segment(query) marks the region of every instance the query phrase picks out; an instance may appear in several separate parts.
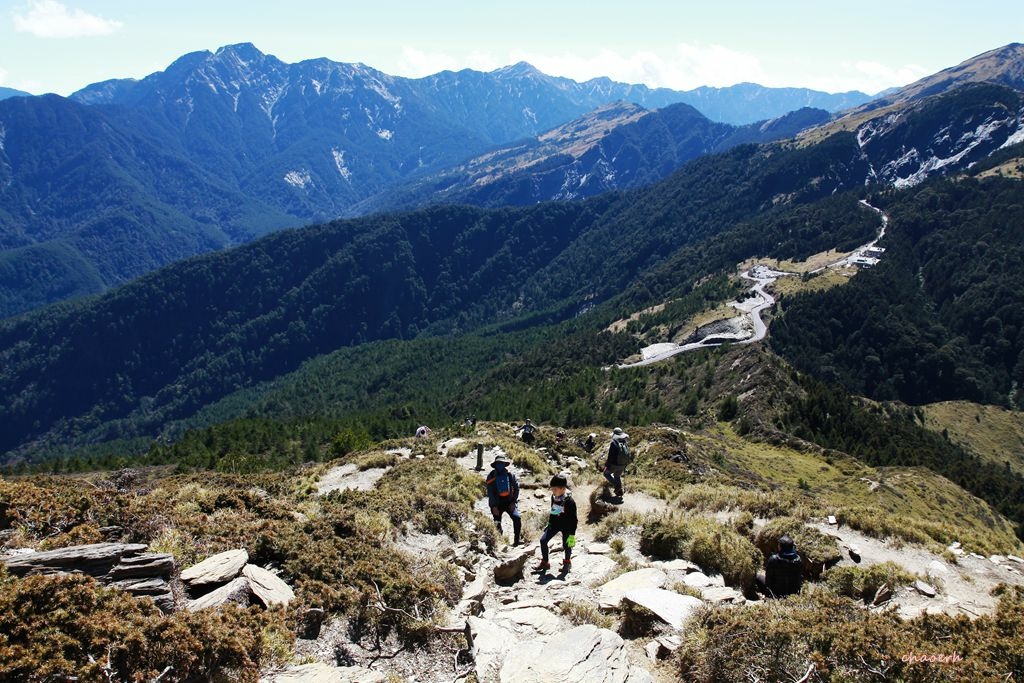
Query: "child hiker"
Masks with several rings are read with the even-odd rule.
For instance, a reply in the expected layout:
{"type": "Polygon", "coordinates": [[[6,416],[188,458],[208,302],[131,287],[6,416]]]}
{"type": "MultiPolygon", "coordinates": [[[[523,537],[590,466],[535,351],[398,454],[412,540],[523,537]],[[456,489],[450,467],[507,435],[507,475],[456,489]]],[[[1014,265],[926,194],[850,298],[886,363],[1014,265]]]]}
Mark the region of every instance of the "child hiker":
{"type": "Polygon", "coordinates": [[[575,544],[575,535],[578,523],[576,504],[571,495],[567,490],[567,478],[561,474],[553,477],[550,483],[552,493],[549,519],[547,527],[540,539],[540,544],[542,555],[542,561],[535,567],[535,571],[543,571],[550,568],[548,542],[558,533],[562,533],[562,545],[564,553],[564,559],[562,563],[562,571],[567,572],[571,567],[571,557],[572,549],[575,544]]]}
{"type": "Polygon", "coordinates": [[[488,503],[499,534],[503,534],[502,525],[502,517],[505,512],[512,518],[514,539],[513,546],[518,546],[521,541],[521,516],[517,506],[520,488],[516,476],[508,470],[511,460],[505,455],[499,454],[492,463],[492,471],[487,475],[486,482],[488,503]]]}

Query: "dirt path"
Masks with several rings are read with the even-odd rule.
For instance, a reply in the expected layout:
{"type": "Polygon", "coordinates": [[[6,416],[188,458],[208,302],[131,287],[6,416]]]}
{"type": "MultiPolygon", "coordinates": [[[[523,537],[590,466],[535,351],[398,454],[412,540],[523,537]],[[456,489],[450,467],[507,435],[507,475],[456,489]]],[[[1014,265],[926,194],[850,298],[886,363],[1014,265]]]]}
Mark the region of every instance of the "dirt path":
{"type": "Polygon", "coordinates": [[[886,541],[867,536],[853,529],[817,523],[809,526],[837,538],[844,558],[840,564],[866,567],[889,561],[899,565],[910,572],[921,576],[937,590],[937,596],[930,598],[907,586],[899,587],[891,604],[904,618],[912,618],[923,611],[931,613],[965,614],[972,616],[991,613],[999,600],[990,593],[1000,583],[1024,585],[1024,566],[1006,558],[997,563],[988,558],[970,555],[959,556],[955,565],[923,547],[906,545],[898,548],[886,541]],[[860,562],[853,562],[849,552],[850,548],[855,549],[860,562]]]}

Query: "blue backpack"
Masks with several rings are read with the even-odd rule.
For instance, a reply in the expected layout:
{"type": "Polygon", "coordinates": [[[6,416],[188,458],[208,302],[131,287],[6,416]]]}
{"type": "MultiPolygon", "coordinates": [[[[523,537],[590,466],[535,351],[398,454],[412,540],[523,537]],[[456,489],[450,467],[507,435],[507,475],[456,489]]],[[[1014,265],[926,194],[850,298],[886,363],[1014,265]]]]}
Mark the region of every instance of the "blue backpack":
{"type": "Polygon", "coordinates": [[[511,475],[506,468],[495,469],[495,476],[494,480],[495,488],[499,497],[504,498],[510,497],[512,493],[512,482],[511,475]]]}

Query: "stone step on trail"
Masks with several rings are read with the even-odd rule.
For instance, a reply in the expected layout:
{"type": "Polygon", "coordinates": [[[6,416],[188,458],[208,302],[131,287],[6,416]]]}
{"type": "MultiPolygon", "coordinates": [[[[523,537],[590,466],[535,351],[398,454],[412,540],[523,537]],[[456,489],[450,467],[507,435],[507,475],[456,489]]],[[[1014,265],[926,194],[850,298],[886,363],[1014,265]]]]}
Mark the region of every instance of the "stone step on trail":
{"type": "Polygon", "coordinates": [[[588,624],[579,626],[546,638],[533,639],[520,643],[515,650],[508,653],[501,666],[498,678],[499,683],[548,683],[555,680],[561,683],[652,683],[653,679],[647,671],[631,662],[623,640],[617,633],[588,624]]]}

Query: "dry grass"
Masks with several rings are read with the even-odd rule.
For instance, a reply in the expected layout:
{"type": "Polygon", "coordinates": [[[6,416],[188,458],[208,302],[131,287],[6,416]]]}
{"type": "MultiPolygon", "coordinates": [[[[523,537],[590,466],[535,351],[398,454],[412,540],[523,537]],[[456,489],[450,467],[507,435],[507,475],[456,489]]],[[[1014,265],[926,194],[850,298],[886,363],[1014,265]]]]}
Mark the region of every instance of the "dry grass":
{"type": "Polygon", "coordinates": [[[1024,474],[1024,413],[987,405],[983,405],[962,401],[950,401],[921,406],[925,416],[925,427],[941,433],[944,429],[953,442],[971,451],[988,462],[1001,466],[1008,464],[1013,471],[1024,474]]]}
{"type": "Polygon", "coordinates": [[[1024,179],[1024,158],[1020,157],[1016,157],[1005,162],[1000,165],[984,171],[978,174],[977,178],[996,177],[1000,177],[1018,179],[1024,179]]]}

